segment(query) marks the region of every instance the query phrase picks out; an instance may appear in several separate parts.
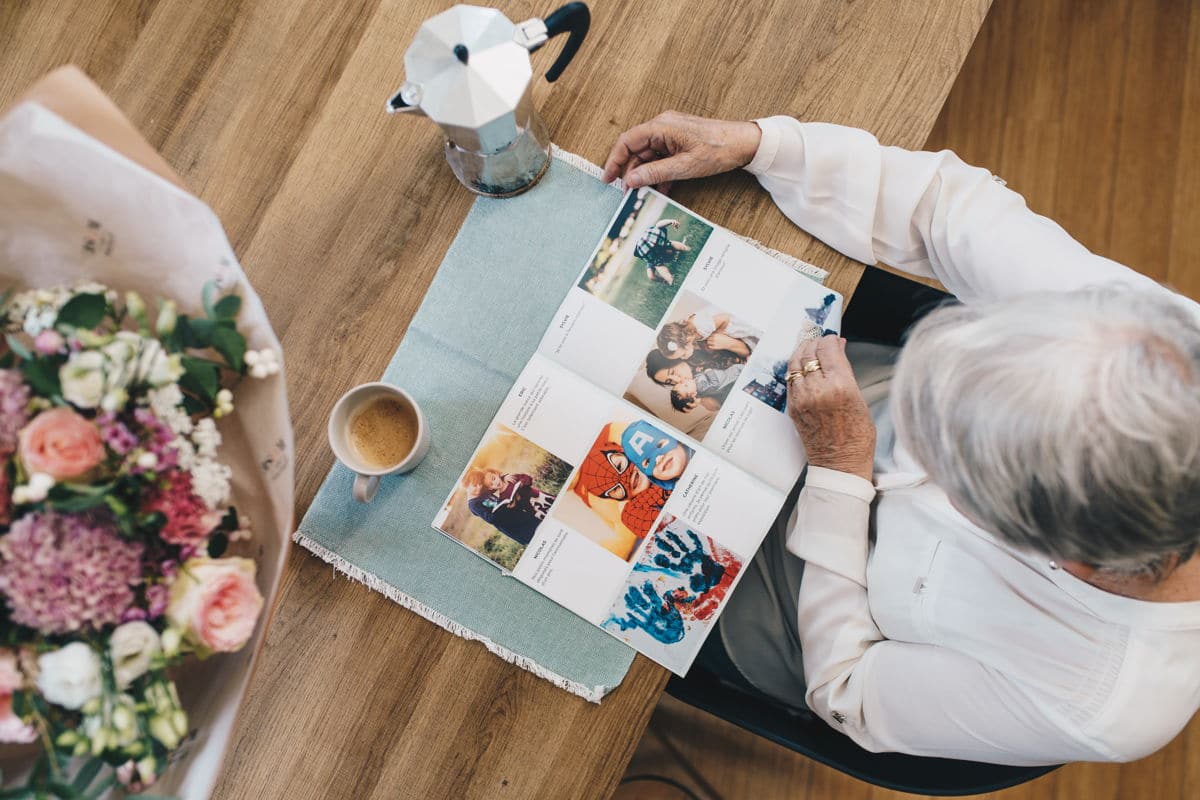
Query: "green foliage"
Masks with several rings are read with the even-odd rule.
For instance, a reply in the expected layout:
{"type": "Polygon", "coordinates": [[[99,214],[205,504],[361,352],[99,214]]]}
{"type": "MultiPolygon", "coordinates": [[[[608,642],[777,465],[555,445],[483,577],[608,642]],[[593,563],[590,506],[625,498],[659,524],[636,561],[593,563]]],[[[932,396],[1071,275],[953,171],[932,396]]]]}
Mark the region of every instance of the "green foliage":
{"type": "Polygon", "coordinates": [[[21,370],[26,381],[36,394],[52,399],[59,398],[62,392],[59,369],[66,360],[60,356],[49,356],[47,357],[33,357],[23,361],[21,365],[21,370]]]}
{"type": "Polygon", "coordinates": [[[102,322],[108,311],[107,301],[102,294],[77,294],[65,303],[58,311],[56,325],[87,329],[95,328],[102,322]]]}
{"type": "MultiPolygon", "coordinates": [[[[244,355],[246,351],[246,339],[232,325],[230,320],[222,320],[213,332],[212,341],[212,346],[219,354],[225,358],[226,362],[234,371],[241,372],[244,366],[244,355]]],[[[240,299],[235,296],[231,296],[224,299],[240,299]]]]}
{"type": "MultiPolygon", "coordinates": [[[[163,338],[164,347],[171,352],[181,353],[190,350],[212,350],[222,357],[223,362],[209,361],[213,366],[226,368],[240,374],[245,371],[244,357],[247,347],[245,337],[237,330],[236,319],[243,303],[239,296],[232,294],[216,299],[217,286],[213,281],[204,286],[203,295],[204,317],[178,316],[175,328],[170,335],[163,338]]],[[[192,414],[211,410],[213,403],[212,396],[206,396],[200,387],[192,387],[195,396],[187,409],[192,414]]]]}
{"type": "Polygon", "coordinates": [[[487,539],[479,549],[480,552],[507,570],[512,571],[526,548],[510,538],[499,533],[495,533],[487,539]]]}
{"type": "Polygon", "coordinates": [[[239,312],[241,307],[241,298],[237,295],[227,295],[216,302],[213,308],[212,315],[221,319],[235,319],[239,312]]]}
{"type": "Polygon", "coordinates": [[[533,475],[535,487],[550,494],[558,494],[569,477],[572,471],[572,466],[550,454],[546,454],[545,459],[535,468],[533,475]]]}

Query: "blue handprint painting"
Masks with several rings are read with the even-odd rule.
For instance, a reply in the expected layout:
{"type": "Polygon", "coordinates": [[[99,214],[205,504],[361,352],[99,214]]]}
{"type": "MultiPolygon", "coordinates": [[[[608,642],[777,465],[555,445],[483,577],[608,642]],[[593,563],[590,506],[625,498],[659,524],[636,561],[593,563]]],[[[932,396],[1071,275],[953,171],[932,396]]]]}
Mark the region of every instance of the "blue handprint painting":
{"type": "Polygon", "coordinates": [[[678,674],[684,674],[703,642],[709,627],[743,566],[738,556],[712,539],[679,520],[668,518],[647,542],[632,571],[623,592],[614,603],[602,627],[678,674]]]}

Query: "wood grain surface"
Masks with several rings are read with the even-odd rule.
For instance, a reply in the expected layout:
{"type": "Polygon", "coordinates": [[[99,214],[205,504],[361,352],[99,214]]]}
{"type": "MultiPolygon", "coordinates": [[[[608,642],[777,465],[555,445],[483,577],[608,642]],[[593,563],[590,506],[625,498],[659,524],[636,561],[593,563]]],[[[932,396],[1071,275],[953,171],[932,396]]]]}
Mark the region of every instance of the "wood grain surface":
{"type": "MultiPolygon", "coordinates": [[[[421,22],[452,3],[431,0],[0,0],[0,106],[58,64],[76,63],[101,85],[192,189],[218,213],[284,344],[297,444],[298,518],[333,461],[324,437],[325,416],[344,389],[381,374],[472,201],[441,158],[439,131],[425,120],[387,117],[383,103],[403,80],[403,53],[421,22]]],[[[642,733],[667,673],[640,657],[622,685],[598,707],[577,699],[410,614],[296,549],[291,558],[274,620],[216,798],[578,798],[610,796],[642,733]]],[[[593,29],[576,60],[552,89],[540,81],[536,97],[559,146],[601,161],[618,132],[667,108],[735,119],[783,113],[870,128],[887,144],[923,145],[988,8],[989,0],[656,0],[652,2],[593,2],[593,29]]],[[[830,286],[850,294],[862,270],[803,234],[783,217],[749,176],[738,174],[676,188],[676,198],[714,221],[832,270],[830,286]]],[[[496,3],[515,21],[550,13],[559,3],[509,1],[496,3]]],[[[535,57],[535,68],[546,68],[557,42],[535,57]]]]}

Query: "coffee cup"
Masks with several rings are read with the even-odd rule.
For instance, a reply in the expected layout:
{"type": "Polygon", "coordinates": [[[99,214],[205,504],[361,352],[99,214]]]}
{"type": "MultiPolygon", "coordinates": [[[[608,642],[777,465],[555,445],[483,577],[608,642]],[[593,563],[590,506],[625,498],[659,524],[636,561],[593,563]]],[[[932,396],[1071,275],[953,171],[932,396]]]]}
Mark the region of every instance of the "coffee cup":
{"type": "Polygon", "coordinates": [[[355,387],[342,396],[332,410],[328,425],[328,435],[331,448],[341,462],[356,473],[353,489],[354,500],[365,503],[373,500],[382,476],[405,473],[414,469],[427,453],[430,445],[430,435],[427,420],[411,395],[396,386],[381,382],[372,382],[355,387]]]}

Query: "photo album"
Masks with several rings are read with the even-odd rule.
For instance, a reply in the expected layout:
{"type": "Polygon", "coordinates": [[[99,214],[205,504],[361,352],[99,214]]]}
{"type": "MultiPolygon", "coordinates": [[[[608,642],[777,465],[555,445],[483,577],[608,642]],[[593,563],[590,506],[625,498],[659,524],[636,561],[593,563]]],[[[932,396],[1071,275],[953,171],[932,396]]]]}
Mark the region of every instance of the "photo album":
{"type": "Polygon", "coordinates": [[[785,410],[787,361],[801,341],[839,330],[843,298],[732,233],[694,215],[657,191],[641,189],[629,191],[432,525],[524,583],[605,630],[677,674],[685,675],[735,585],[772,524],[805,464],[804,448],[785,410]]]}

